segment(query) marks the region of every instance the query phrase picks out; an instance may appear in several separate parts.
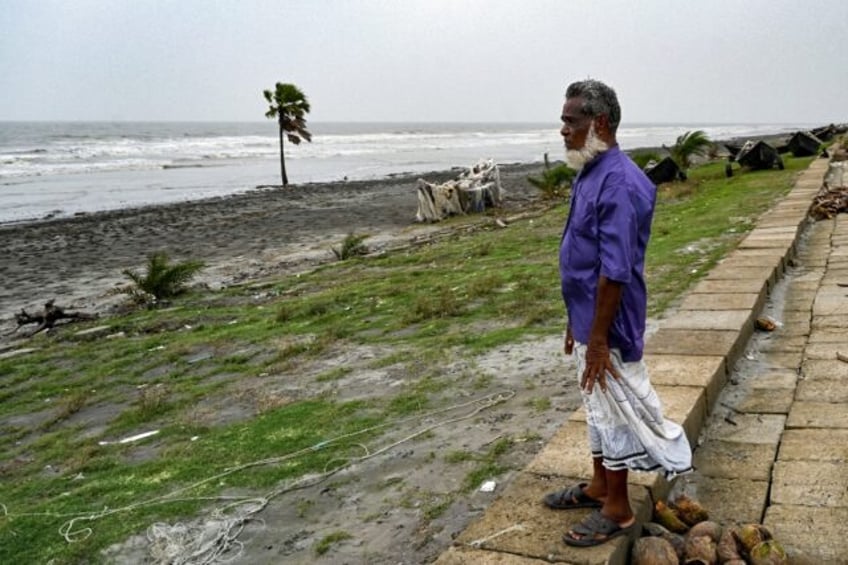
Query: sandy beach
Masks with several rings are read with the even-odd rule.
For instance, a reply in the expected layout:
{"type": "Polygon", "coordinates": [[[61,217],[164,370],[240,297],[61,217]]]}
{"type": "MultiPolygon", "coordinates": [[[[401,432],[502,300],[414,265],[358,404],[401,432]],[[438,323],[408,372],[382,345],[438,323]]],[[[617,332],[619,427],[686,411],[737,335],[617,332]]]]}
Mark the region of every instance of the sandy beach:
{"type": "MultiPolygon", "coordinates": [[[[339,245],[347,233],[368,234],[367,243],[373,250],[441,228],[439,224],[417,224],[414,220],[417,204],[415,181],[420,177],[439,182],[455,177],[458,171],[444,171],[421,175],[397,176],[381,180],[291,185],[286,188],[266,188],[222,198],[80,215],[70,218],[0,225],[0,240],[4,258],[0,264],[0,332],[5,333],[14,328],[13,314],[21,309],[36,310],[50,298],[63,307],[102,313],[122,299],[109,291],[126,282],[122,269],[142,269],[148,252],[165,251],[175,260],[202,260],[208,265],[197,281],[215,287],[304,269],[333,259],[331,248],[339,245]]],[[[541,171],[541,163],[500,166],[505,201],[501,213],[508,214],[539,200],[538,191],[526,181],[526,176],[541,171]]]]}

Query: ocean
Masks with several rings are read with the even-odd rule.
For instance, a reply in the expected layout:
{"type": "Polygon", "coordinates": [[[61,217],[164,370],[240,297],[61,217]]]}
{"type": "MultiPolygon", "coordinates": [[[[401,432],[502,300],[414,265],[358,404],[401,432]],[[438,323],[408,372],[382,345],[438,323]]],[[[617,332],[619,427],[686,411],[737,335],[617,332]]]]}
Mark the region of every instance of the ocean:
{"type": "MultiPolygon", "coordinates": [[[[275,121],[234,123],[196,122],[0,122],[0,224],[83,213],[222,196],[252,190],[261,185],[280,184],[279,139],[275,121]]],[[[287,173],[291,184],[380,178],[407,173],[418,174],[470,165],[482,158],[491,158],[500,164],[541,162],[545,153],[559,160],[564,150],[557,123],[315,123],[309,123],[313,143],[285,144],[287,173]]],[[[702,129],[713,139],[745,137],[807,129],[820,124],[622,124],[617,135],[623,149],[672,145],[677,136],[688,130],[702,129]]]]}

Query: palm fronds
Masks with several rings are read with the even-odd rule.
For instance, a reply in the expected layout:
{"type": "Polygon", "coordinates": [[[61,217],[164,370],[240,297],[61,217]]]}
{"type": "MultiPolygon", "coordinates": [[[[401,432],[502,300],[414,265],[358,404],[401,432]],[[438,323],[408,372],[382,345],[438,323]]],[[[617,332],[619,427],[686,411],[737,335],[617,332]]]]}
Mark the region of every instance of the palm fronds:
{"type": "Polygon", "coordinates": [[[573,179],[576,175],[576,171],[570,168],[563,163],[553,167],[550,164],[547,153],[544,154],[544,169],[539,177],[528,176],[527,179],[530,184],[540,189],[544,197],[550,199],[558,198],[564,196],[567,192],[573,179]]]}
{"type": "Polygon", "coordinates": [[[133,284],[126,292],[136,295],[143,293],[151,296],[158,300],[175,296],[184,291],[186,283],[192,279],[205,265],[200,261],[189,261],[170,265],[166,252],[157,252],[149,255],[146,272],[142,274],[129,269],[124,270],[123,274],[129,278],[133,284]]]}
{"type": "Polygon", "coordinates": [[[338,260],[344,260],[356,256],[364,255],[368,253],[368,247],[363,243],[367,236],[363,235],[357,235],[350,233],[344,239],[340,248],[332,248],[332,251],[338,260]]]}
{"type": "Polygon", "coordinates": [[[304,93],[294,84],[277,82],[274,90],[264,90],[263,95],[269,106],[264,116],[270,119],[276,119],[279,125],[280,143],[281,174],[283,187],[288,185],[288,178],[285,169],[283,142],[284,136],[295,145],[299,145],[303,139],[311,143],[312,136],[307,128],[305,115],[310,112],[311,107],[304,93]]]}
{"type": "Polygon", "coordinates": [[[692,163],[692,158],[697,155],[705,155],[713,144],[704,131],[700,130],[691,131],[690,130],[678,137],[674,145],[670,149],[671,156],[681,169],[685,171],[691,167],[692,163]]]}

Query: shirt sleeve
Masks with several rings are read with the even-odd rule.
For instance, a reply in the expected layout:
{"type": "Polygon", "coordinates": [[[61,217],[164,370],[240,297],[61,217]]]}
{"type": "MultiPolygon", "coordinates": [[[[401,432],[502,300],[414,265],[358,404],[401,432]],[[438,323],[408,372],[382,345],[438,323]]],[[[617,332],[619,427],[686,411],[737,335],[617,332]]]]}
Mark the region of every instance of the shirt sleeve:
{"type": "Polygon", "coordinates": [[[600,274],[611,280],[627,285],[631,280],[635,248],[638,240],[637,229],[637,215],[631,199],[626,181],[622,175],[613,173],[608,176],[600,192],[598,200],[598,219],[600,264],[600,274]]]}

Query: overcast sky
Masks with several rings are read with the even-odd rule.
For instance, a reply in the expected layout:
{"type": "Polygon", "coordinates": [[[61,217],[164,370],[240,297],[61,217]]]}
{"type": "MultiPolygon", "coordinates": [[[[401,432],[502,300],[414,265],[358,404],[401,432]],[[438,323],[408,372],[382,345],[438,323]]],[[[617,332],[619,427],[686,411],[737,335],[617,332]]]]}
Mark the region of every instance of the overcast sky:
{"type": "Polygon", "coordinates": [[[608,82],[619,94],[625,122],[689,122],[827,123],[848,121],[848,61],[845,50],[848,39],[848,0],[775,0],[633,1],[563,0],[216,0],[0,0],[0,120],[162,120],[261,121],[266,106],[260,92],[278,81],[296,83],[312,103],[311,121],[557,121],[567,83],[590,76],[608,82]]]}

